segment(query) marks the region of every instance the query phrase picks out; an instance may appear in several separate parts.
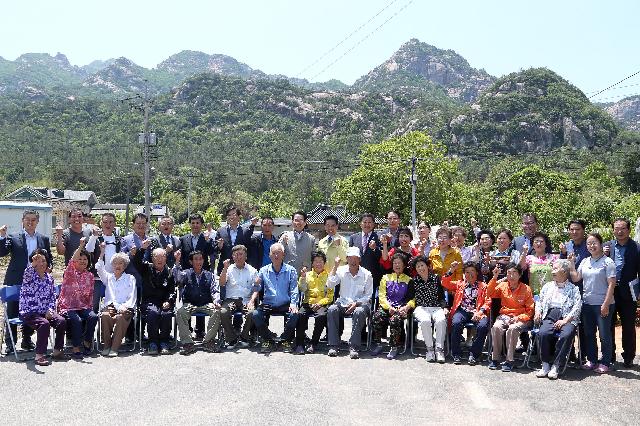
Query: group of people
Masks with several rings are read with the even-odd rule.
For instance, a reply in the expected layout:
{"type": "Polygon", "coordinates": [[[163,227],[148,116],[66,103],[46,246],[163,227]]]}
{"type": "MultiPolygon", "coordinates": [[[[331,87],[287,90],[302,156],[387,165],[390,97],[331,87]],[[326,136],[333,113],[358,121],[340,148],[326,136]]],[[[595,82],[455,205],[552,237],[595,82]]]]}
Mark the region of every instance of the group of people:
{"type": "MultiPolygon", "coordinates": [[[[214,232],[197,213],[189,217],[191,233],[180,237],[173,234],[173,218],[160,219],[158,236],[148,236],[148,218],[142,213],[133,218],[133,232],[123,238],[116,234],[114,214],[102,214],[100,227],[86,227],[80,210],[71,211],[67,230],[57,226],[55,250],[65,257],[66,267],[58,297],[50,274],[52,263],[49,240],[35,231],[39,217],[36,211],[24,211],[21,232],[7,236],[6,226],[0,227],[0,256],[11,255],[4,285],[21,285],[19,303],[8,303],[9,318],[19,316],[23,323],[21,348],[35,349],[30,336],[36,329],[35,363],[47,366],[46,350],[51,327],[57,331],[52,359],[64,359],[65,330],[70,334],[72,358],[81,358],[94,352],[94,330],[99,321],[103,356],[116,357],[127,335],[133,337],[138,323],[145,324],[149,355],[172,353],[171,328],[175,316],[182,355],[188,355],[198,350],[197,340],[205,351],[218,352],[226,348],[247,348],[259,340],[263,354],[279,347],[294,354],[317,353],[325,329],[330,357],[339,353],[345,317],[351,318],[349,356],[356,359],[366,345],[373,356],[381,353],[388,330],[388,359],[395,359],[408,344],[406,321],[414,317],[423,335],[427,361],[444,363],[447,335],[454,364],[462,364],[464,329],[474,331],[467,360],[471,366],[479,362],[491,334],[489,369],[511,372],[518,343],[525,346],[537,343],[542,367],[535,375],[557,379],[573,347],[574,337],[578,331],[586,369],[606,374],[615,360],[614,315],[621,317],[624,366],[631,366],[635,356],[635,321],[640,260],[639,245],[630,238],[630,223],[626,218],[613,221],[614,240],[607,242],[597,233],[588,233],[584,221],[574,219],[567,225],[570,238],[554,255],[548,236],[539,230],[534,213],[522,216],[523,235],[514,238],[510,230],[487,231],[471,224],[475,243],[467,246],[467,229],[460,227],[439,226],[432,241],[430,225],[421,221],[415,239],[411,229],[402,225],[398,211],[387,212],[388,229],[376,233],[374,215],[362,214],[359,231],[346,238],[339,234],[339,218],[328,215],[324,220],[325,236],[320,240],[306,231],[307,217],[301,210],[292,215],[292,230],[275,237],[273,217],[260,218],[261,232],[253,232],[259,218],[241,226],[241,211],[234,207],[226,211],[226,225],[214,232]],[[269,329],[269,319],[276,314],[284,317],[284,330],[279,336],[269,329]],[[310,341],[307,337],[309,318],[315,319],[310,341]],[[529,332],[535,329],[535,342],[529,342],[529,332]],[[596,329],[600,340],[600,357],[596,340],[596,329]]],[[[15,328],[4,332],[7,352],[13,351],[15,328]]]]}

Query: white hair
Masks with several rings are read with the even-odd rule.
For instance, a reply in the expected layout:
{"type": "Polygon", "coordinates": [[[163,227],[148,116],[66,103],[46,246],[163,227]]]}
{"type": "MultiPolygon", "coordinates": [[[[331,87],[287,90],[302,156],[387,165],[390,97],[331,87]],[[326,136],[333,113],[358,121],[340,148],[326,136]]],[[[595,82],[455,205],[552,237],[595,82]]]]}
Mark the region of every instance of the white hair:
{"type": "Polygon", "coordinates": [[[279,250],[283,252],[284,254],[285,249],[282,243],[277,242],[273,244],[272,244],[269,251],[270,254],[277,250],[279,250]]]}
{"type": "Polygon", "coordinates": [[[113,268],[115,262],[123,262],[126,269],[130,261],[130,259],[128,255],[120,252],[121,253],[117,253],[112,256],[110,262],[113,268]]]}
{"type": "Polygon", "coordinates": [[[157,248],[153,250],[151,254],[152,259],[159,255],[165,255],[166,257],[166,250],[162,248],[157,248]]]}

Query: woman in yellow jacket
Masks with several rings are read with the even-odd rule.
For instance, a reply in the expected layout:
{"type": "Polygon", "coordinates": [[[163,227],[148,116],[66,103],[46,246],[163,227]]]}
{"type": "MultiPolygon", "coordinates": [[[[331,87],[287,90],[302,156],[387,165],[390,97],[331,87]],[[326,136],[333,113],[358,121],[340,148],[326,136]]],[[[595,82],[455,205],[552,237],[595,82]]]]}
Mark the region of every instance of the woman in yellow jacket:
{"type": "Polygon", "coordinates": [[[298,284],[299,292],[304,295],[303,304],[299,312],[299,316],[296,328],[296,333],[294,354],[305,354],[304,341],[308,325],[308,318],[314,316],[314,328],[312,336],[311,345],[305,350],[309,353],[315,352],[322,332],[326,326],[327,322],[327,307],[333,300],[334,294],[334,290],[326,287],[328,277],[328,273],[325,269],[326,260],[326,256],[322,251],[312,253],[312,270],[307,272],[306,267],[302,268],[298,284]]]}
{"type": "Polygon", "coordinates": [[[491,330],[492,342],[492,360],[488,367],[494,370],[498,368],[498,362],[502,359],[503,339],[506,333],[506,360],[502,366],[502,372],[510,372],[513,367],[515,348],[521,333],[525,331],[531,326],[534,313],[534,301],[532,292],[530,287],[520,281],[522,270],[520,266],[510,262],[506,267],[506,277],[497,281],[500,270],[499,266],[495,268],[493,277],[490,281],[487,288],[487,297],[501,299],[501,307],[498,315],[491,330]]]}
{"type": "Polygon", "coordinates": [[[379,355],[382,351],[381,338],[389,325],[390,331],[390,351],[386,358],[392,360],[398,355],[399,347],[404,344],[404,330],[405,320],[415,306],[414,293],[415,293],[414,284],[410,276],[406,274],[409,258],[403,253],[397,253],[392,256],[392,272],[383,276],[380,283],[379,292],[379,306],[373,317],[373,337],[374,345],[371,350],[372,355],[379,355]]]}

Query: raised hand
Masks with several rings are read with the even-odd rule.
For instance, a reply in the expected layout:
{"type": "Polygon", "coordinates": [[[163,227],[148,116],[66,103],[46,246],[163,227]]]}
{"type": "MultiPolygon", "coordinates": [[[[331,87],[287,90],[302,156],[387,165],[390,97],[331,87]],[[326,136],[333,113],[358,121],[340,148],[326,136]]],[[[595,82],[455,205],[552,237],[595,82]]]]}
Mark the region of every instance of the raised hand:
{"type": "Polygon", "coordinates": [[[562,254],[566,254],[567,253],[567,249],[565,244],[561,242],[559,246],[560,251],[562,254]]]}
{"type": "Polygon", "coordinates": [[[99,227],[95,226],[93,226],[92,231],[92,235],[98,237],[100,235],[101,229],[99,227]]]}
{"type": "Polygon", "coordinates": [[[450,271],[454,272],[455,271],[460,267],[460,262],[456,261],[455,261],[451,263],[450,267],[450,271]]]}
{"type": "Polygon", "coordinates": [[[231,262],[231,260],[229,259],[225,259],[223,262],[223,268],[226,270],[230,266],[231,262]]]}
{"type": "Polygon", "coordinates": [[[204,237],[207,242],[211,237],[213,230],[211,225],[210,222],[207,226],[207,230],[204,233],[204,237]]]}
{"type": "Polygon", "coordinates": [[[374,240],[371,240],[369,243],[369,247],[371,250],[375,250],[377,248],[376,244],[374,240]]]}
{"type": "Polygon", "coordinates": [[[7,229],[7,225],[2,225],[0,228],[0,236],[5,237],[6,237],[7,229]]]}
{"type": "Polygon", "coordinates": [[[81,237],[79,241],[79,246],[82,248],[84,248],[87,242],[87,238],[85,237],[81,237]]]}
{"type": "Polygon", "coordinates": [[[148,249],[152,242],[152,240],[151,239],[147,239],[143,241],[141,245],[141,248],[146,250],[147,249],[148,249]]]}
{"type": "Polygon", "coordinates": [[[305,266],[301,269],[300,274],[300,276],[304,278],[304,276],[305,278],[308,271],[307,267],[305,266]]]}
{"type": "Polygon", "coordinates": [[[334,264],[339,267],[341,260],[339,256],[336,256],[334,260],[334,264]]]}
{"type": "Polygon", "coordinates": [[[177,250],[174,254],[174,257],[176,264],[180,264],[181,256],[181,250],[177,250]]]}
{"type": "Polygon", "coordinates": [[[259,222],[260,218],[258,217],[252,217],[251,220],[250,219],[252,225],[254,226],[259,222]]]}
{"type": "Polygon", "coordinates": [[[218,238],[216,241],[218,248],[218,249],[222,249],[224,245],[224,239],[222,238],[218,238]]]}

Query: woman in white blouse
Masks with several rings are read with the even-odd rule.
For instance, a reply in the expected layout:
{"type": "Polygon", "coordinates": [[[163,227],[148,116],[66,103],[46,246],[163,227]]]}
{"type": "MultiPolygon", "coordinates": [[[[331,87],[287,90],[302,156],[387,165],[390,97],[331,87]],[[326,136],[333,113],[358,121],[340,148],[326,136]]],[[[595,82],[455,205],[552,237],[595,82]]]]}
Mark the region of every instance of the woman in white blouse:
{"type": "Polygon", "coordinates": [[[102,356],[117,357],[124,336],[135,311],[137,293],[135,277],[124,272],[129,262],[129,257],[123,253],[117,253],[111,257],[112,274],[105,270],[104,257],[105,245],[103,242],[100,247],[100,258],[96,265],[97,272],[103,284],[106,288],[100,317],[103,346],[102,356]]]}

